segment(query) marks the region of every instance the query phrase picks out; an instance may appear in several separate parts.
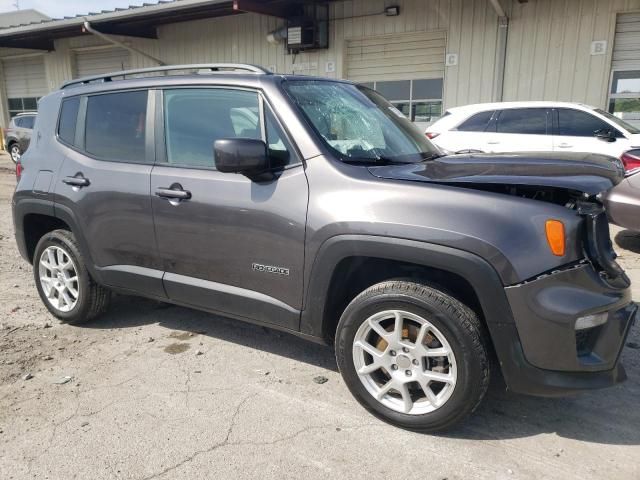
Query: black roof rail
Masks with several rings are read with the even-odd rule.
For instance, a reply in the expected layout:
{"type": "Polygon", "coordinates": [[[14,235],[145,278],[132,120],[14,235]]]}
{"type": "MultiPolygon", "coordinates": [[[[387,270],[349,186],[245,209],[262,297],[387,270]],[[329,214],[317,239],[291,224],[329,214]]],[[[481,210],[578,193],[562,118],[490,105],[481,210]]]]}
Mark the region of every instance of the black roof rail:
{"type": "Polygon", "coordinates": [[[152,73],[165,73],[173,71],[198,71],[207,70],[211,72],[219,72],[223,71],[238,72],[246,72],[258,74],[270,74],[273,73],[263,67],[249,64],[231,63],[215,63],[211,64],[192,64],[163,66],[147,68],[127,70],[99,75],[85,77],[65,82],[59,87],[62,89],[75,85],[85,85],[96,81],[111,82],[115,78],[122,77],[123,81],[128,76],[152,73]]]}

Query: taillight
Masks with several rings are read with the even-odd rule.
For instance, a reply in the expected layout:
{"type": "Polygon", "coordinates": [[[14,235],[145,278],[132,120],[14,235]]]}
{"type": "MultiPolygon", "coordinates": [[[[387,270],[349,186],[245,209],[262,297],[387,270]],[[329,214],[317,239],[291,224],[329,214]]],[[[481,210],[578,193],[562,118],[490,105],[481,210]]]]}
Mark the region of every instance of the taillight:
{"type": "Polygon", "coordinates": [[[633,151],[624,152],[621,157],[621,160],[624,166],[626,173],[636,169],[640,169],[640,150],[631,150],[633,151]]]}
{"type": "Polygon", "coordinates": [[[21,177],[23,169],[22,164],[19,162],[17,162],[15,167],[16,179],[19,181],[21,177]]]}

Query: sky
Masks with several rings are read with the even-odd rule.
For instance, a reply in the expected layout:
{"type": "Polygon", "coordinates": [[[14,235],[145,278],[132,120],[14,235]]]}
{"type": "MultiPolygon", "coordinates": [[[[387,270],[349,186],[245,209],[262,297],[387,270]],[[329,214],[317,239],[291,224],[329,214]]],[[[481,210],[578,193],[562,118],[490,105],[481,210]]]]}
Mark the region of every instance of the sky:
{"type": "Polygon", "coordinates": [[[16,11],[15,2],[19,4],[20,9],[35,9],[53,18],[57,18],[67,16],[71,16],[104,10],[108,10],[125,7],[132,5],[140,5],[143,3],[157,3],[153,0],[0,0],[0,12],[16,11]]]}

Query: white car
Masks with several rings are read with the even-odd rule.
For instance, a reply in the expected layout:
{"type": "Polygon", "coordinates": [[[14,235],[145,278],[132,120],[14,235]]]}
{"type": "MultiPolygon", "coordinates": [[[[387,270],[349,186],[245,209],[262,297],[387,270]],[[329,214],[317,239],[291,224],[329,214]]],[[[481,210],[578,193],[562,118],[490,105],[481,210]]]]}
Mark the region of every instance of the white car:
{"type": "Polygon", "coordinates": [[[598,153],[620,158],[624,152],[640,146],[640,129],[600,109],[577,103],[549,102],[504,102],[471,105],[449,109],[442,118],[427,128],[426,135],[438,146],[452,152],[478,151],[487,153],[525,151],[564,151],[598,153]]]}

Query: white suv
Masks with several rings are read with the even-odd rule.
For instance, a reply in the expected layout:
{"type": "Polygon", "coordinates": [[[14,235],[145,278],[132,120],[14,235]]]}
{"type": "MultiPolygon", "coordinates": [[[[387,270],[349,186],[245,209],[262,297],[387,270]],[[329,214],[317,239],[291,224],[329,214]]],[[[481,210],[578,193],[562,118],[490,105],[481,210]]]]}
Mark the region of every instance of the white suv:
{"type": "Polygon", "coordinates": [[[620,158],[623,153],[634,147],[640,147],[640,130],[603,110],[576,103],[548,102],[504,102],[471,105],[449,109],[441,119],[427,128],[426,135],[440,147],[452,152],[475,151],[490,153],[497,152],[532,151],[565,151],[598,153],[620,158]]]}

